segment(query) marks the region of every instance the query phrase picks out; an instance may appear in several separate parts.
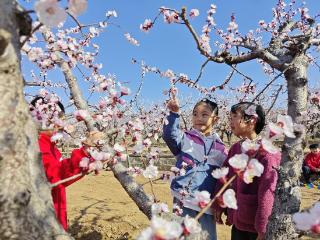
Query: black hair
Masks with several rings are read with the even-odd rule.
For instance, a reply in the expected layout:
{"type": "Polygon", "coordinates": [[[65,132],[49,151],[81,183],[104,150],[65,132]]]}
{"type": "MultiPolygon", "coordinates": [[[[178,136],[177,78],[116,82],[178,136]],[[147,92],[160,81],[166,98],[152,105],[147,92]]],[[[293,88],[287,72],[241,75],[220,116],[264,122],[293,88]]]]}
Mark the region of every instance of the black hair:
{"type": "Polygon", "coordinates": [[[241,102],[237,104],[236,104],[231,107],[231,113],[237,113],[238,109],[242,115],[244,119],[248,121],[248,120],[252,119],[252,115],[249,115],[245,113],[246,109],[247,109],[252,106],[255,106],[256,110],[255,111],[257,115],[256,125],[255,126],[255,130],[256,134],[259,134],[261,132],[265,125],[265,113],[261,105],[250,102],[241,102]]]}
{"type": "Polygon", "coordinates": [[[193,109],[193,111],[194,111],[196,107],[203,103],[205,103],[216,116],[218,116],[218,107],[217,103],[214,102],[206,98],[203,99],[196,103],[193,109]]]}
{"type": "MultiPolygon", "coordinates": [[[[40,96],[36,96],[30,103],[30,105],[33,105],[31,106],[36,107],[36,105],[37,101],[41,99],[43,103],[47,103],[47,102],[44,97],[40,96]]],[[[65,109],[63,105],[60,101],[57,101],[56,103],[59,107],[63,113],[65,113],[65,109]]],[[[30,110],[32,110],[31,108],[30,110]]]]}
{"type": "Polygon", "coordinates": [[[309,147],[310,150],[313,149],[319,148],[319,144],[317,143],[313,144],[312,143],[309,147]]]}

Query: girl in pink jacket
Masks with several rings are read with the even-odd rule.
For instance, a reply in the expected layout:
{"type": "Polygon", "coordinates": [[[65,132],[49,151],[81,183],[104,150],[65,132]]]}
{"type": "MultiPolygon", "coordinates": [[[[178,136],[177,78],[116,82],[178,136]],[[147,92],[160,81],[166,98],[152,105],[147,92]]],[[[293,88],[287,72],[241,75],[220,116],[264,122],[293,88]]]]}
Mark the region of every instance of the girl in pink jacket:
{"type": "MultiPolygon", "coordinates": [[[[265,234],[269,216],[271,215],[274,199],[274,193],[278,176],[276,169],[280,166],[281,153],[272,154],[260,148],[255,154],[255,158],[263,165],[264,169],[261,177],[255,177],[252,182],[248,184],[238,177],[237,177],[230,187],[235,191],[238,207],[236,210],[228,208],[226,212],[227,216],[227,224],[232,225],[231,240],[250,240],[256,239],[263,240],[265,234]]],[[[258,135],[264,127],[265,123],[265,115],[262,106],[249,102],[242,102],[231,107],[231,114],[230,124],[233,134],[240,138],[240,141],[231,146],[225,165],[229,167],[229,177],[235,174],[233,168],[229,166],[229,159],[237,154],[243,153],[241,145],[244,140],[248,139],[253,142],[260,143],[258,135]],[[246,110],[250,108],[251,112],[246,110]]],[[[216,212],[215,216],[217,223],[222,223],[221,216],[224,210],[217,203],[214,206],[216,212]]],[[[218,191],[222,186],[222,182],[216,188],[218,191]]]]}

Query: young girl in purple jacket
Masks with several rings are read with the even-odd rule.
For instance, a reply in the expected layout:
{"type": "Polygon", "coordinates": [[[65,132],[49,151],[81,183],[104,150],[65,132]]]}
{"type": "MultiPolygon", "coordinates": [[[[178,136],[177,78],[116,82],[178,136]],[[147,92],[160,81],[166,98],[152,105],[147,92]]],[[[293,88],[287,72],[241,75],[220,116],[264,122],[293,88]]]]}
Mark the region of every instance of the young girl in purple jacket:
{"type": "MultiPolygon", "coordinates": [[[[228,208],[226,212],[227,216],[227,224],[232,225],[231,240],[252,240],[254,239],[263,240],[265,234],[269,216],[271,215],[274,199],[274,193],[278,177],[276,169],[280,165],[281,153],[272,154],[260,148],[255,154],[255,158],[263,165],[264,169],[261,177],[255,177],[252,183],[247,184],[238,176],[230,187],[235,191],[238,207],[236,210],[228,208]]],[[[235,155],[243,153],[241,145],[246,139],[259,144],[261,140],[258,135],[264,127],[265,123],[265,116],[263,108],[259,105],[249,102],[242,102],[231,107],[230,124],[233,134],[242,139],[231,146],[225,165],[229,167],[229,177],[237,173],[229,165],[228,160],[235,155]]],[[[215,218],[218,223],[222,223],[221,216],[225,210],[215,203],[215,218]]],[[[219,183],[216,189],[220,189],[223,183],[219,183]]]]}

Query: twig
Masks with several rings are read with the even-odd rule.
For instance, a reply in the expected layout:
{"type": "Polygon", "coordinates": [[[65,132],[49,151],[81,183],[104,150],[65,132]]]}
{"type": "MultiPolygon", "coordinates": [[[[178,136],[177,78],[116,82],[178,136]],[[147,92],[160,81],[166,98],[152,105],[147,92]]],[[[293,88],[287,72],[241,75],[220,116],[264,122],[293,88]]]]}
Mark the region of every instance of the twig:
{"type": "Polygon", "coordinates": [[[206,207],[205,207],[196,215],[195,219],[198,220],[199,220],[202,215],[207,211],[218,197],[220,197],[220,196],[229,185],[236,179],[237,175],[233,175],[224,185],[218,192],[213,199],[211,199],[209,203],[208,203],[206,207]]]}
{"type": "Polygon", "coordinates": [[[87,173],[80,173],[76,175],[74,175],[68,178],[66,178],[57,182],[50,184],[50,187],[53,188],[59,185],[64,183],[75,179],[79,177],[81,177],[85,175],[91,173],[89,172],[87,173]]]}
{"type": "Polygon", "coordinates": [[[283,85],[281,85],[277,91],[277,92],[269,109],[267,110],[266,114],[267,116],[273,107],[276,101],[277,100],[280,93],[282,89],[283,85]]]}
{"type": "Polygon", "coordinates": [[[211,59],[207,59],[201,66],[199,74],[197,78],[194,83],[195,84],[199,81],[202,75],[204,68],[206,65],[210,60],[211,59]]]}

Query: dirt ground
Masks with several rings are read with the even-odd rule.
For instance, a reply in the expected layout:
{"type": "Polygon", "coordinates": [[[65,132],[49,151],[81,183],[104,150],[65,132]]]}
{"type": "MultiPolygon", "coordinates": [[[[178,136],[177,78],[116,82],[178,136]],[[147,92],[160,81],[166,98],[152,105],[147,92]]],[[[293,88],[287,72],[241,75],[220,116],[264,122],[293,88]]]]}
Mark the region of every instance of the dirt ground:
{"type": "MultiPolygon", "coordinates": [[[[68,187],[67,192],[68,209],[69,231],[75,238],[81,240],[134,239],[141,230],[148,226],[148,219],[141,213],[137,207],[129,197],[118,182],[113,176],[111,171],[102,172],[98,175],[90,175],[68,187]]],[[[170,194],[168,182],[159,181],[154,184],[155,193],[157,198],[171,206],[172,199],[170,194]]],[[[316,201],[320,199],[320,190],[303,188],[302,193],[303,199],[302,204],[302,208],[306,208],[316,201]]],[[[230,239],[230,231],[229,227],[218,225],[218,240],[226,240],[230,239]]],[[[139,183],[144,184],[147,180],[138,177],[139,183]]],[[[145,184],[146,191],[150,192],[149,184],[145,184]]]]}

